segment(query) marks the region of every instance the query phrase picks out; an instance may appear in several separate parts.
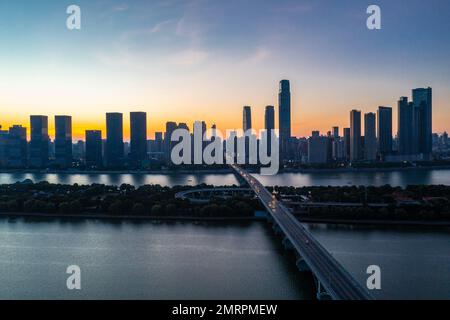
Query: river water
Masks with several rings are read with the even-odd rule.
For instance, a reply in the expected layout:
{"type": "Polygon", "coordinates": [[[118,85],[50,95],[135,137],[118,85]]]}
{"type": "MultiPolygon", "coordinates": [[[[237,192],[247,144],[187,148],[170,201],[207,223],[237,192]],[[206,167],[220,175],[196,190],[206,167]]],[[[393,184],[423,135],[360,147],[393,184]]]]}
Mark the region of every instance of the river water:
{"type": "MultiPolygon", "coordinates": [[[[128,222],[11,219],[1,218],[0,223],[0,299],[29,298],[170,299],[310,299],[314,294],[311,279],[297,272],[293,258],[281,248],[280,241],[265,223],[223,224],[164,223],[128,222]],[[66,268],[70,265],[80,265],[82,272],[82,291],[69,291],[66,287],[66,268]]],[[[367,277],[366,270],[369,265],[380,266],[382,290],[371,292],[378,299],[450,299],[450,234],[449,229],[339,226],[331,225],[309,225],[310,230],[317,238],[360,283],[365,286],[367,277]]],[[[272,177],[259,177],[265,185],[344,185],[348,184],[367,185],[450,184],[450,170],[366,172],[297,174],[287,173],[272,177]]],[[[0,183],[12,183],[26,179],[69,184],[73,183],[86,184],[94,183],[116,184],[127,183],[138,185],[151,183],[166,185],[200,184],[225,185],[237,184],[235,176],[230,174],[137,175],[131,174],[90,175],[84,174],[15,174],[0,174],[0,183]]]]}
{"type": "MultiPolygon", "coordinates": [[[[389,184],[393,186],[405,186],[413,184],[419,184],[450,185],[450,169],[440,170],[419,170],[377,171],[358,171],[344,172],[334,171],[306,173],[283,173],[273,176],[265,176],[255,175],[264,185],[297,186],[311,186],[372,185],[377,186],[389,184]]],[[[52,183],[71,184],[75,183],[82,184],[98,183],[112,185],[118,185],[125,183],[134,185],[157,184],[166,186],[185,185],[195,185],[203,183],[220,186],[238,184],[236,177],[232,174],[220,174],[202,173],[188,174],[184,173],[170,174],[123,174],[119,173],[105,174],[82,174],[60,173],[56,174],[44,173],[0,173],[0,184],[8,184],[30,179],[35,182],[46,181],[52,183]]]]}
{"type": "MultiPolygon", "coordinates": [[[[0,220],[0,299],[233,299],[311,299],[314,295],[314,287],[310,277],[297,272],[294,258],[282,248],[281,241],[266,223],[206,223],[202,224],[184,223],[117,222],[88,220],[44,220],[4,219],[0,220]],[[71,291],[66,288],[66,268],[70,265],[78,265],[81,269],[81,291],[71,291]]],[[[450,232],[443,230],[393,229],[381,229],[341,226],[309,225],[310,230],[317,238],[360,283],[365,285],[367,267],[374,264],[380,266],[382,289],[371,293],[378,299],[450,299],[450,232]]]]}

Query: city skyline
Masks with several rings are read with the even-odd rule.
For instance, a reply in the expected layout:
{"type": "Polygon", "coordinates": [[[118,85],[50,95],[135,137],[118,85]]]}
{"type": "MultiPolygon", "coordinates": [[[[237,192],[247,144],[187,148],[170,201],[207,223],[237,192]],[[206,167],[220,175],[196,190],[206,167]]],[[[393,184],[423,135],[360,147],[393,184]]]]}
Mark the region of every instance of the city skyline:
{"type": "MultiPolygon", "coordinates": [[[[10,49],[2,53],[0,83],[3,89],[0,97],[1,123],[5,129],[17,123],[28,127],[28,115],[37,113],[49,116],[69,114],[73,117],[73,137],[80,140],[87,129],[105,131],[104,113],[117,111],[124,113],[124,138],[129,141],[129,111],[142,111],[148,114],[148,135],[151,139],[156,131],[163,131],[167,120],[191,123],[200,118],[222,130],[240,127],[241,119],[235,116],[245,104],[252,107],[253,128],[264,128],[264,108],[268,105],[278,106],[276,87],[278,79],[291,79],[292,136],[309,136],[312,130],[328,131],[332,126],[349,127],[347,112],[352,109],[370,112],[381,106],[396,107],[399,96],[409,95],[410,88],[433,87],[433,133],[446,131],[449,122],[450,80],[447,72],[450,68],[450,46],[446,38],[450,27],[447,21],[450,4],[446,1],[433,0],[433,4],[416,1],[405,3],[378,1],[383,13],[383,29],[372,32],[365,27],[366,9],[365,4],[303,1],[268,1],[263,4],[250,1],[239,5],[240,14],[234,14],[237,3],[194,1],[177,2],[143,1],[78,1],[84,17],[81,31],[68,31],[65,27],[65,5],[51,0],[41,4],[17,1],[0,8],[0,19],[7,22],[0,32],[10,49]],[[15,23],[17,16],[29,17],[33,25],[24,27],[15,23]],[[228,18],[215,19],[216,13],[228,18]]],[[[50,136],[54,136],[54,125],[52,121],[48,123],[50,136]]],[[[397,118],[394,114],[392,131],[397,132],[397,118]]],[[[277,111],[275,123],[279,122],[277,111]]]]}
{"type": "MultiPolygon", "coordinates": [[[[66,133],[71,141],[86,141],[86,133],[89,131],[99,131],[103,140],[107,140],[108,124],[108,119],[114,115],[119,117],[118,122],[121,134],[119,140],[132,144],[133,136],[132,123],[140,122],[140,140],[156,139],[159,134],[169,132],[167,125],[172,123],[176,127],[182,127],[188,130],[192,130],[194,123],[201,120],[197,119],[190,123],[186,121],[176,121],[166,120],[161,131],[156,131],[149,128],[149,120],[146,111],[132,111],[128,114],[120,112],[105,112],[106,120],[104,119],[103,129],[99,129],[95,126],[84,128],[81,136],[77,137],[74,133],[72,121],[72,115],[54,115],[54,121],[48,121],[49,115],[35,114],[28,115],[28,123],[15,123],[9,126],[4,126],[0,123],[1,130],[7,130],[11,128],[20,127],[26,129],[27,140],[32,141],[32,130],[30,130],[33,119],[39,118],[45,119],[45,130],[49,140],[53,141],[57,140],[58,132],[58,121],[69,121],[68,129],[62,124],[59,125],[62,132],[60,135],[66,133]],[[152,136],[149,132],[153,132],[152,136]]],[[[334,125],[323,130],[317,128],[304,136],[298,136],[292,135],[288,138],[308,138],[314,136],[315,133],[345,136],[344,129],[351,129],[352,125],[352,115],[354,111],[365,115],[376,112],[376,121],[377,125],[376,134],[378,139],[380,133],[386,137],[381,139],[383,142],[378,141],[378,149],[383,150],[392,150],[392,138],[402,139],[401,128],[400,114],[404,109],[404,104],[411,107],[411,112],[414,106],[416,111],[420,109],[420,105],[415,106],[413,102],[415,96],[419,91],[418,98],[422,95],[429,96],[431,106],[431,88],[416,88],[411,90],[411,101],[408,105],[408,96],[400,96],[397,100],[397,105],[393,107],[389,106],[379,106],[374,110],[353,109],[350,113],[350,118],[347,118],[347,124],[343,125],[334,125]],[[383,121],[380,115],[388,113],[388,118],[383,121]]],[[[243,115],[241,119],[240,126],[224,129],[218,128],[215,120],[210,123],[203,121],[204,125],[208,126],[213,126],[224,133],[228,130],[251,129],[257,131],[267,129],[267,109],[270,108],[272,113],[273,128],[278,129],[284,127],[284,131],[288,132],[292,122],[290,109],[283,111],[287,114],[285,123],[274,121],[280,119],[279,115],[283,109],[282,105],[285,104],[289,105],[291,92],[287,92],[289,102],[283,102],[282,98],[283,96],[281,89],[283,83],[287,84],[288,91],[290,84],[290,80],[280,80],[279,104],[278,107],[268,105],[262,108],[264,111],[262,120],[263,126],[254,126],[252,118],[254,113],[254,108],[251,106],[243,106],[241,111],[243,115]]],[[[411,114],[410,119],[405,125],[411,128],[418,121],[419,115],[414,116],[411,114]]],[[[365,130],[364,122],[361,123],[359,131],[365,130]]],[[[445,133],[449,130],[445,130],[441,132],[429,130],[432,133],[445,133]]],[[[433,128],[434,126],[433,119],[428,127],[433,128]]],[[[281,144],[283,132],[280,131],[280,144],[281,144]]],[[[434,116],[435,112],[431,112],[431,107],[429,113],[434,116]]],[[[256,119],[258,123],[262,119],[256,119]]],[[[434,117],[427,117],[432,120],[434,117]]],[[[414,136],[413,131],[410,136],[414,136]]],[[[419,135],[418,131],[414,134],[419,135]]],[[[431,149],[427,150],[428,154],[431,149]]]]}

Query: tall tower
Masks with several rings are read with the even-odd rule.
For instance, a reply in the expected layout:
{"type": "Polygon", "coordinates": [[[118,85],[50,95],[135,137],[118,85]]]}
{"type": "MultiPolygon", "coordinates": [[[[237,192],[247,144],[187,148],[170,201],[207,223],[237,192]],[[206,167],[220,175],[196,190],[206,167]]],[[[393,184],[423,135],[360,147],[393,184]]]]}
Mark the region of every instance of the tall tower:
{"type": "Polygon", "coordinates": [[[344,149],[345,159],[348,160],[350,159],[350,147],[351,143],[350,132],[350,128],[345,128],[343,129],[344,143],[344,149]]]}
{"type": "Polygon", "coordinates": [[[415,139],[414,143],[416,143],[418,148],[417,152],[423,154],[427,159],[431,155],[432,149],[432,88],[428,87],[429,88],[419,88],[412,91],[414,110],[414,133],[415,139]]]}
{"type": "Polygon", "coordinates": [[[49,147],[48,124],[48,117],[39,115],[30,116],[31,137],[29,147],[30,165],[31,167],[42,168],[48,166],[49,154],[49,147]]]}
{"type": "Polygon", "coordinates": [[[364,117],[364,159],[370,161],[376,160],[377,150],[376,126],[376,117],[375,113],[367,113],[364,117]]]}
{"type": "Polygon", "coordinates": [[[400,155],[409,155],[413,154],[413,109],[414,107],[412,102],[408,102],[408,97],[401,97],[398,103],[398,142],[399,144],[398,149],[400,155]]]}
{"type": "Polygon", "coordinates": [[[350,161],[357,161],[361,159],[362,152],[361,143],[361,111],[356,110],[352,110],[350,114],[350,161]]]}
{"type": "Polygon", "coordinates": [[[265,129],[268,130],[274,130],[275,128],[275,115],[274,106],[266,106],[265,111],[265,129]]]}
{"type": "Polygon", "coordinates": [[[170,122],[166,122],[166,127],[164,139],[164,148],[165,160],[168,165],[172,164],[171,159],[171,154],[174,143],[174,142],[171,141],[172,135],[173,133],[178,127],[176,122],[172,122],[168,121],[170,122]]]}
{"type": "Polygon", "coordinates": [[[279,93],[279,113],[280,151],[280,157],[283,161],[289,159],[290,155],[291,126],[291,101],[290,84],[289,80],[283,80],[280,82],[279,93]]]}
{"type": "Polygon", "coordinates": [[[123,166],[124,162],[124,154],[123,131],[123,117],[122,113],[107,113],[106,116],[106,136],[107,134],[105,150],[106,165],[109,167],[119,167],[123,166]]]}
{"type": "Polygon", "coordinates": [[[271,145],[272,132],[275,128],[275,113],[274,106],[266,106],[265,111],[265,129],[267,133],[267,151],[270,156],[272,152],[271,145]]]}
{"type": "Polygon", "coordinates": [[[251,107],[249,106],[244,106],[243,111],[243,129],[245,133],[248,130],[252,129],[252,122],[251,111],[251,107]]]}
{"type": "Polygon", "coordinates": [[[130,159],[133,165],[140,167],[142,163],[147,157],[147,114],[144,112],[131,112],[130,115],[130,159]]]}
{"type": "Polygon", "coordinates": [[[392,152],[392,144],[393,140],[392,135],[392,108],[380,106],[377,112],[378,114],[377,130],[378,134],[378,149],[381,156],[384,157],[392,152]]]}
{"type": "Polygon", "coordinates": [[[70,168],[72,165],[73,156],[72,153],[72,120],[71,116],[55,116],[55,160],[57,165],[62,168],[70,168]]]}

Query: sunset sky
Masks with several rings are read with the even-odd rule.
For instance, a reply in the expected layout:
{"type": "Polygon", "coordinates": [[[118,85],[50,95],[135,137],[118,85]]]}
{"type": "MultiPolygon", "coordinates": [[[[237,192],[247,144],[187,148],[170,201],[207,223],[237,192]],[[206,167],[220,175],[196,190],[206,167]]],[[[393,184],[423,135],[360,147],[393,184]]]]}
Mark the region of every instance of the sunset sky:
{"type": "Polygon", "coordinates": [[[293,135],[306,136],[313,130],[329,131],[332,126],[348,127],[350,110],[354,108],[373,113],[379,105],[394,106],[394,130],[396,130],[397,101],[400,96],[411,96],[411,88],[432,86],[434,97],[434,132],[450,131],[450,0],[379,0],[375,1],[327,0],[312,1],[294,0],[137,0],[130,1],[108,0],[0,0],[0,124],[5,128],[13,124],[29,125],[29,114],[48,114],[52,133],[55,114],[73,115],[74,137],[84,137],[84,129],[104,129],[105,112],[124,112],[125,130],[128,137],[129,111],[146,111],[148,115],[149,136],[163,129],[166,121],[187,122],[191,127],[194,120],[204,120],[210,125],[215,122],[220,129],[242,128],[242,106],[252,105],[254,128],[262,128],[264,106],[277,105],[278,82],[282,79],[291,80],[293,135]],[[82,30],[70,32],[66,27],[66,7],[71,4],[80,5],[82,12],[82,30]],[[366,29],[366,7],[371,4],[380,5],[382,12],[382,30],[373,31],[366,29]]]}

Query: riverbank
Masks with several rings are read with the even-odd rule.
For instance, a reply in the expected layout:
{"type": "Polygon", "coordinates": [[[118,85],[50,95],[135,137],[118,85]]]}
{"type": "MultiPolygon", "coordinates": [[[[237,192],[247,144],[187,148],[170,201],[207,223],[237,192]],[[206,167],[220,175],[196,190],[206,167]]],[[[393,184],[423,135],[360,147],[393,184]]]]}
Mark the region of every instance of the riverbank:
{"type": "Polygon", "coordinates": [[[35,218],[58,219],[79,219],[102,220],[123,220],[158,221],[177,221],[181,222],[185,221],[194,222],[219,222],[232,221],[236,222],[255,221],[265,221],[266,217],[259,217],[255,216],[251,217],[211,217],[177,216],[149,216],[127,215],[92,214],[91,213],[73,214],[61,214],[39,213],[4,213],[0,213],[0,218],[35,218]]]}
{"type": "Polygon", "coordinates": [[[403,221],[393,220],[366,220],[344,219],[338,219],[316,218],[309,218],[297,217],[299,221],[303,223],[322,224],[345,225],[354,225],[377,226],[382,226],[389,227],[387,226],[410,227],[435,227],[450,228],[450,221],[427,221],[407,220],[403,221]]]}
{"type": "MultiPolygon", "coordinates": [[[[118,174],[144,174],[163,174],[167,175],[186,174],[229,174],[235,172],[231,169],[227,168],[222,168],[220,169],[180,169],[142,170],[79,170],[71,169],[67,170],[41,169],[1,169],[0,174],[9,174],[13,173],[18,174],[78,174],[95,175],[118,174]]],[[[433,166],[387,167],[359,168],[344,167],[338,168],[284,168],[279,170],[279,174],[288,173],[296,173],[300,174],[305,173],[336,173],[369,172],[367,173],[376,172],[414,171],[439,170],[450,170],[450,165],[437,165],[433,166]]],[[[250,167],[249,172],[258,174],[260,169],[251,169],[250,167]]]]}
{"type": "MultiPolygon", "coordinates": [[[[142,221],[159,222],[192,222],[196,223],[207,222],[262,222],[267,220],[264,216],[245,217],[203,217],[171,216],[147,216],[125,215],[91,214],[92,213],[74,214],[65,214],[31,213],[0,213],[0,219],[34,218],[57,219],[62,220],[66,219],[89,220],[142,221]]],[[[421,227],[444,228],[450,228],[450,221],[404,221],[382,220],[365,220],[343,219],[307,218],[297,216],[298,220],[303,223],[310,224],[352,225],[391,227],[421,227]]]]}

